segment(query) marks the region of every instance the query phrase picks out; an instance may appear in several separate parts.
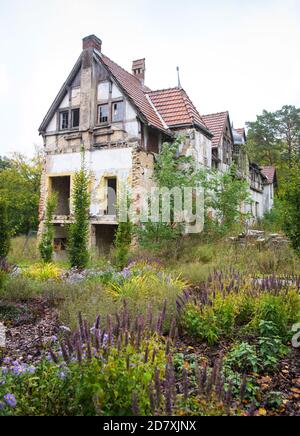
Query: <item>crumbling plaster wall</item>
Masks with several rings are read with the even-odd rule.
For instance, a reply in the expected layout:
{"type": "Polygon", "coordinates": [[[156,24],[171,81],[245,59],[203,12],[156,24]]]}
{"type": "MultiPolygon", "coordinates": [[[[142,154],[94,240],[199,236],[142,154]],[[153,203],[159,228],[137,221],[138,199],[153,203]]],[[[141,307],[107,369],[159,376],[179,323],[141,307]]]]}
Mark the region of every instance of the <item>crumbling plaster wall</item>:
{"type": "MultiPolygon", "coordinates": [[[[122,184],[131,185],[132,165],[132,148],[115,148],[113,149],[108,149],[88,151],[85,154],[86,169],[90,172],[91,178],[91,198],[90,215],[96,218],[103,216],[106,208],[106,194],[104,189],[105,177],[116,177],[118,181],[119,186],[122,184]]],[[[73,178],[75,173],[80,169],[81,163],[81,153],[73,153],[54,155],[48,155],[46,159],[46,172],[47,176],[69,175],[73,178]]]]}
{"type": "Polygon", "coordinates": [[[176,133],[178,136],[184,138],[184,141],[181,148],[180,152],[187,156],[193,156],[198,164],[207,168],[211,168],[211,140],[209,139],[199,131],[196,129],[183,129],[181,130],[177,130],[176,133]]]}

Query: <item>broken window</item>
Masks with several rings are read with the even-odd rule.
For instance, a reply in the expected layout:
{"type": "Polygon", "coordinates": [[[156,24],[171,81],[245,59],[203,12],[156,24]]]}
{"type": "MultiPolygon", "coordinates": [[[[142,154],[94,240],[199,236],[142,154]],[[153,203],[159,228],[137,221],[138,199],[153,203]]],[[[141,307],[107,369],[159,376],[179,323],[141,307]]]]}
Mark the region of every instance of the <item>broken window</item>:
{"type": "Polygon", "coordinates": [[[115,239],[115,235],[117,230],[117,226],[113,225],[95,225],[96,246],[100,255],[107,255],[112,247],[115,239]]]}
{"type": "Polygon", "coordinates": [[[112,103],[112,121],[115,122],[122,121],[123,119],[123,103],[121,100],[120,102],[116,102],[112,103]]]}
{"type": "Polygon", "coordinates": [[[107,181],[107,215],[111,215],[112,216],[116,215],[116,211],[117,193],[117,179],[115,178],[108,178],[107,181]]]}
{"type": "Polygon", "coordinates": [[[68,129],[69,125],[69,112],[67,111],[62,111],[64,112],[60,112],[60,130],[63,130],[68,129]]]}
{"type": "Polygon", "coordinates": [[[98,120],[99,124],[107,123],[108,121],[108,104],[98,105],[98,120]]]}
{"type": "Polygon", "coordinates": [[[57,197],[57,205],[55,210],[54,215],[59,216],[70,216],[70,192],[71,180],[70,176],[59,176],[57,177],[51,177],[51,191],[56,193],[57,197]]]}
{"type": "Polygon", "coordinates": [[[76,108],[78,109],[74,109],[71,111],[72,117],[72,128],[74,128],[79,127],[80,115],[80,109],[76,108]]]}

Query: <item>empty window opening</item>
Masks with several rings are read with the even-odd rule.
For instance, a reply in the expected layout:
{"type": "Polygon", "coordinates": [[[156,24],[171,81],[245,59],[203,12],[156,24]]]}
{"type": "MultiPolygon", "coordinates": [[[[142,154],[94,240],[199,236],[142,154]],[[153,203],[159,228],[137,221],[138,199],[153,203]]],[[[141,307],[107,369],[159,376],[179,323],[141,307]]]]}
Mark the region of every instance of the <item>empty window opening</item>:
{"type": "Polygon", "coordinates": [[[117,227],[116,225],[95,225],[96,246],[99,254],[101,255],[105,255],[109,253],[109,252],[113,246],[115,238],[117,227]]]}
{"type": "Polygon", "coordinates": [[[98,120],[99,124],[107,123],[108,121],[108,104],[103,104],[105,105],[99,105],[98,110],[98,120]]]}
{"type": "Polygon", "coordinates": [[[60,112],[60,130],[64,130],[68,129],[69,125],[69,112],[67,111],[62,111],[64,112],[60,112]]]}
{"type": "Polygon", "coordinates": [[[117,179],[115,178],[108,178],[107,181],[107,215],[110,215],[115,216],[116,214],[117,193],[117,179]]]}
{"type": "Polygon", "coordinates": [[[72,117],[72,128],[76,128],[79,127],[80,117],[80,109],[76,108],[78,109],[74,109],[71,111],[72,117]]]}
{"type": "Polygon", "coordinates": [[[115,122],[122,121],[123,119],[123,102],[115,102],[113,103],[112,104],[112,121],[115,122]]]}
{"type": "Polygon", "coordinates": [[[62,176],[60,177],[51,177],[51,191],[56,193],[57,197],[57,205],[54,214],[58,216],[70,216],[70,193],[71,181],[70,176],[62,176]]]}

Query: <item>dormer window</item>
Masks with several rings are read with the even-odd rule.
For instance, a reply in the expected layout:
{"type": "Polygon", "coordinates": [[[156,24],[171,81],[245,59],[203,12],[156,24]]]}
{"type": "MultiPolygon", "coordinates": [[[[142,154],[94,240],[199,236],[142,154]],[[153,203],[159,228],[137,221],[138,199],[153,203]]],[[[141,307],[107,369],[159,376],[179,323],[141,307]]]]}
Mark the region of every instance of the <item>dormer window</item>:
{"type": "Polygon", "coordinates": [[[64,112],[60,112],[60,130],[64,130],[68,129],[69,125],[69,112],[67,111],[62,111],[64,112]]]}

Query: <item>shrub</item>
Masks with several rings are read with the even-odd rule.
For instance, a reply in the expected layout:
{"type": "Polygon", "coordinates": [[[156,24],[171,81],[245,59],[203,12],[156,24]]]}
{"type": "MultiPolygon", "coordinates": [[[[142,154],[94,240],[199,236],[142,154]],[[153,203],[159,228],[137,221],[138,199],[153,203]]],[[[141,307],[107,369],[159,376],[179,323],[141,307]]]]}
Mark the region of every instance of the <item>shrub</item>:
{"type": "Polygon", "coordinates": [[[119,223],[115,238],[115,248],[116,264],[117,268],[122,269],[125,267],[128,261],[128,256],[129,250],[132,240],[132,231],[133,227],[131,221],[126,221],[128,222],[123,222],[119,223]]]}
{"type": "Polygon", "coordinates": [[[291,165],[290,169],[284,184],[282,184],[280,192],[280,199],[282,203],[283,221],[283,229],[290,239],[293,247],[298,255],[300,256],[300,222],[299,218],[300,206],[300,193],[299,186],[300,182],[299,167],[299,163],[291,165]]]}
{"type": "Polygon", "coordinates": [[[222,336],[231,337],[236,334],[250,333],[256,337],[262,336],[261,328],[262,322],[273,324],[273,336],[279,336],[283,342],[290,340],[290,331],[293,325],[300,320],[300,297],[298,292],[292,284],[288,285],[286,280],[278,280],[271,278],[259,281],[253,281],[243,278],[232,271],[228,277],[219,272],[210,277],[207,283],[201,285],[201,290],[189,293],[185,293],[179,297],[177,304],[183,328],[190,334],[205,340],[213,336],[211,329],[215,332],[215,339],[210,339],[212,342],[222,336]]]}
{"type": "Polygon", "coordinates": [[[0,197],[0,259],[2,258],[6,258],[8,254],[10,245],[10,232],[9,225],[7,207],[7,203],[2,199],[4,198],[0,197]]]}
{"type": "Polygon", "coordinates": [[[54,248],[54,231],[52,221],[57,202],[57,195],[51,194],[47,200],[45,217],[45,221],[43,225],[43,231],[40,242],[39,247],[40,254],[43,261],[49,263],[53,260],[52,259],[54,248]]]}
{"type": "Polygon", "coordinates": [[[244,342],[234,345],[231,350],[227,355],[225,361],[225,365],[235,371],[240,372],[258,372],[259,368],[259,358],[256,351],[256,347],[247,343],[248,342],[244,342]]]}
{"type": "Polygon", "coordinates": [[[24,277],[30,278],[39,281],[46,281],[51,280],[56,281],[60,281],[61,279],[62,270],[58,267],[55,265],[51,263],[48,263],[44,264],[35,264],[31,265],[28,267],[23,269],[22,273],[24,277]]]}
{"type": "Polygon", "coordinates": [[[182,316],[181,322],[185,330],[189,336],[199,338],[205,341],[210,345],[216,344],[220,338],[220,330],[218,326],[218,321],[216,316],[212,308],[208,306],[204,307],[202,310],[195,305],[192,304],[187,306],[182,316]]]}
{"type": "Polygon", "coordinates": [[[255,332],[259,334],[262,321],[272,323],[274,336],[279,336],[284,340],[290,339],[289,336],[292,325],[298,322],[300,318],[300,300],[298,292],[294,290],[289,290],[278,295],[266,294],[261,295],[259,299],[255,316],[250,324],[251,328],[255,330],[255,332]]]}

